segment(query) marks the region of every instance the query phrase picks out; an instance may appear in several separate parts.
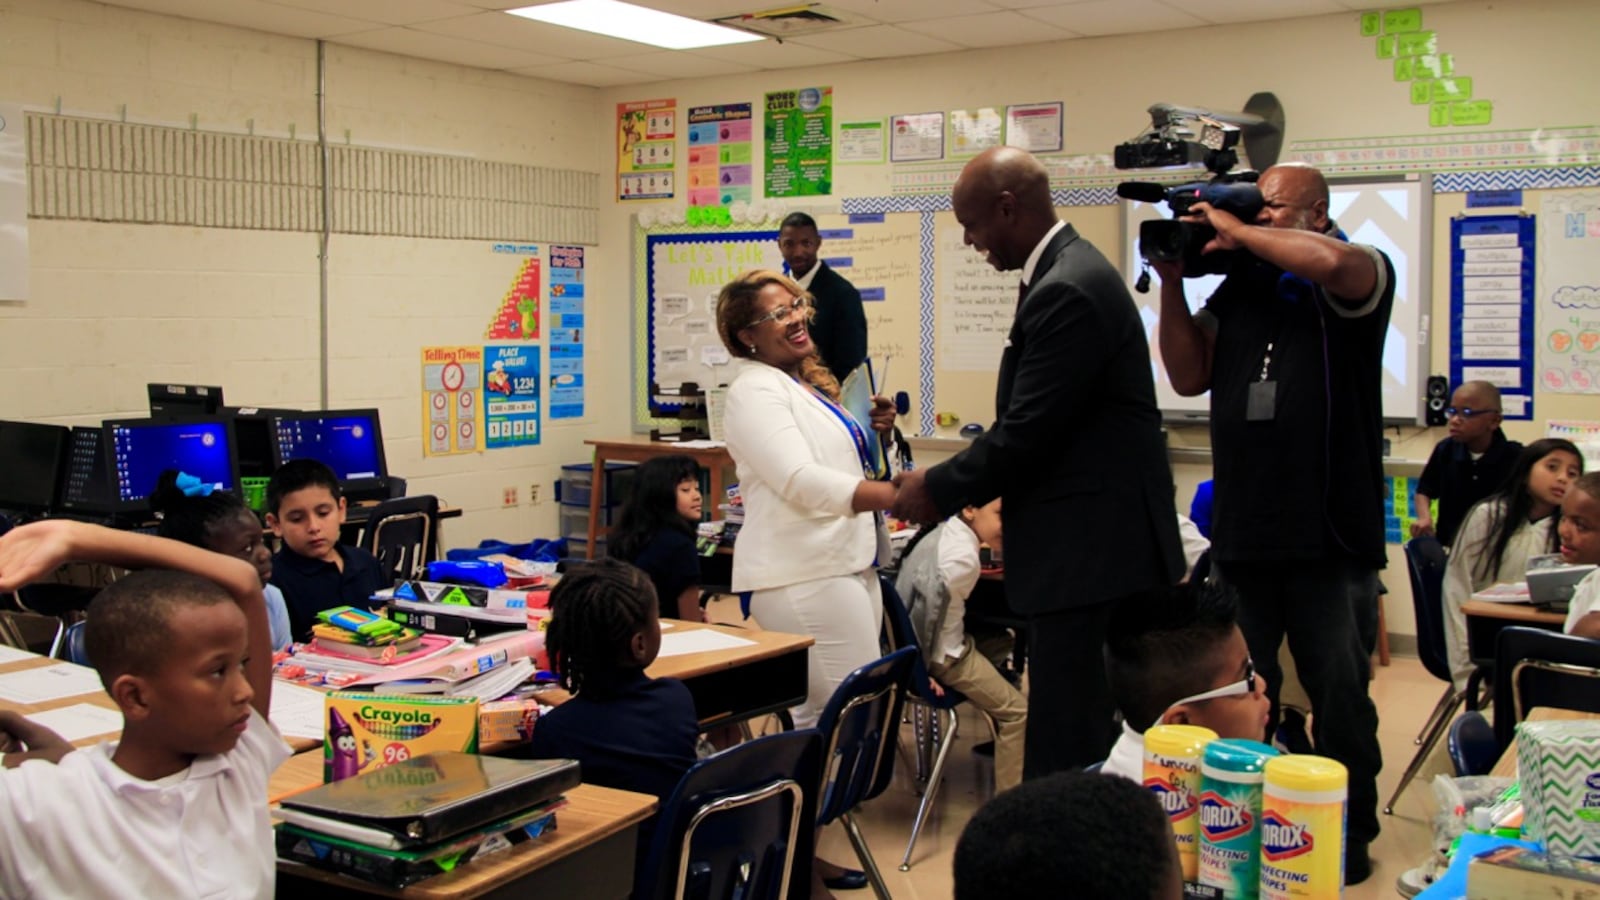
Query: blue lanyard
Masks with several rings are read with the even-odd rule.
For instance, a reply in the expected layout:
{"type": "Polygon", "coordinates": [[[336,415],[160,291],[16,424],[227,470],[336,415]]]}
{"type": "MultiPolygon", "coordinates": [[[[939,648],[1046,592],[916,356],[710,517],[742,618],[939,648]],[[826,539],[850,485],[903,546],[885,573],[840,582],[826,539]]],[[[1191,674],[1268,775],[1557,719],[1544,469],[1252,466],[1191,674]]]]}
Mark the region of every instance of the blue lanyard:
{"type": "Polygon", "coordinates": [[[802,382],[821,403],[830,412],[844,425],[852,440],[862,466],[864,477],[870,480],[880,480],[883,474],[876,471],[867,444],[867,435],[852,415],[812,385],[802,382]]]}

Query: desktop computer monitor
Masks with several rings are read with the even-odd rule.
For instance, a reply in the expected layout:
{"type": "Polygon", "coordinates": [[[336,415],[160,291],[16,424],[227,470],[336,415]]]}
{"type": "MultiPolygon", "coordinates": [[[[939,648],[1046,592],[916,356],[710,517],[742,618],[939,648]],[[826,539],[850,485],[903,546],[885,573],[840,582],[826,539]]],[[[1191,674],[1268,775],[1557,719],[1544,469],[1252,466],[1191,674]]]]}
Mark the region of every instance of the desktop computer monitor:
{"type": "Polygon", "coordinates": [[[376,409],[309,411],[278,416],[274,420],[276,462],[280,465],[298,457],[316,459],[329,466],[339,480],[342,492],[355,499],[381,499],[386,496],[388,477],[379,414],[376,409]]]}
{"type": "Polygon", "coordinates": [[[147,385],[150,414],[152,418],[188,418],[218,415],[223,405],[223,391],[220,386],[176,385],[151,383],[147,385]]]}
{"type": "Polygon", "coordinates": [[[274,435],[276,417],[298,414],[298,410],[275,408],[237,407],[225,407],[222,413],[233,420],[235,448],[241,478],[269,477],[277,465],[274,435]]]}
{"type": "Polygon", "coordinates": [[[55,504],[56,491],[66,465],[71,430],[64,426],[0,420],[0,509],[23,513],[43,513],[55,504]]]}
{"type": "Polygon", "coordinates": [[[108,451],[114,499],[119,512],[132,512],[144,508],[163,471],[171,469],[193,476],[217,490],[237,492],[239,483],[231,420],[221,417],[182,420],[148,419],[108,420],[103,425],[103,442],[108,451]]]}

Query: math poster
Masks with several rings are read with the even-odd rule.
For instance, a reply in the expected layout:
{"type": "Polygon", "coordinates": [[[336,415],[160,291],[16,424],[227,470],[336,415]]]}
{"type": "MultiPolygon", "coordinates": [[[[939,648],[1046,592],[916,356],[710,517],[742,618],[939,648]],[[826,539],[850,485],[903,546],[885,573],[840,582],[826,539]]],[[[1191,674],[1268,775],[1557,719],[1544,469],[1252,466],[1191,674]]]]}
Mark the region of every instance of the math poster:
{"type": "Polygon", "coordinates": [[[502,296],[485,334],[485,339],[497,341],[520,340],[539,340],[540,332],[540,262],[538,245],[497,243],[492,246],[493,252],[521,258],[509,285],[502,296]]]}
{"type": "Polygon", "coordinates": [[[618,195],[621,200],[650,200],[671,199],[674,195],[674,175],[677,129],[676,102],[673,98],[619,103],[617,107],[618,195]]]}
{"type": "Polygon", "coordinates": [[[426,458],[476,452],[481,449],[480,424],[482,403],[480,393],[483,384],[484,352],[482,346],[436,346],[421,348],[422,380],[423,451],[426,458]]]}
{"type": "Polygon", "coordinates": [[[1536,307],[1537,365],[1539,383],[1544,390],[1556,393],[1600,394],[1600,272],[1596,271],[1595,260],[1600,257],[1600,193],[1572,191],[1546,195],[1542,205],[1544,227],[1539,229],[1539,276],[1536,307]]]}
{"type": "Polygon", "coordinates": [[[690,108],[688,122],[688,201],[690,206],[728,206],[735,202],[750,202],[752,198],[752,104],[744,103],[690,108]]]}
{"type": "Polygon", "coordinates": [[[550,246],[550,311],[552,318],[549,343],[550,359],[548,419],[574,419],[583,417],[585,408],[584,359],[585,250],[582,246],[550,246]]]}
{"type": "Polygon", "coordinates": [[[535,344],[485,345],[483,393],[485,408],[485,448],[490,449],[537,445],[540,441],[540,349],[535,344]]]}
{"type": "Polygon", "coordinates": [[[832,87],[809,87],[765,94],[765,195],[770,198],[832,194],[833,160],[832,87]]]}

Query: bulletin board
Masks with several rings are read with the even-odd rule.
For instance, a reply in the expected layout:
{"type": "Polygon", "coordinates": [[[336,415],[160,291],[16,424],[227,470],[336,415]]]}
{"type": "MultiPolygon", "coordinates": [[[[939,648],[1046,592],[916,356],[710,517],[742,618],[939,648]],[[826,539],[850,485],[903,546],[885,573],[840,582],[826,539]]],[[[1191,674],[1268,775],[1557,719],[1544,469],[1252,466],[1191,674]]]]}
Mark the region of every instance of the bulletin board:
{"type": "MultiPolygon", "coordinates": [[[[715,319],[716,298],[722,286],[743,272],[759,268],[782,270],[775,229],[731,231],[671,226],[635,231],[635,296],[646,299],[635,307],[635,349],[634,422],[641,426],[672,427],[672,420],[652,419],[647,406],[649,383],[671,388],[691,381],[704,388],[728,383],[731,358],[717,333],[715,319]]],[[[907,391],[915,408],[921,403],[917,359],[921,269],[918,253],[918,218],[916,214],[817,215],[822,259],[855,285],[862,294],[868,327],[868,353],[881,380],[885,361],[889,364],[887,391],[907,391]]]]}

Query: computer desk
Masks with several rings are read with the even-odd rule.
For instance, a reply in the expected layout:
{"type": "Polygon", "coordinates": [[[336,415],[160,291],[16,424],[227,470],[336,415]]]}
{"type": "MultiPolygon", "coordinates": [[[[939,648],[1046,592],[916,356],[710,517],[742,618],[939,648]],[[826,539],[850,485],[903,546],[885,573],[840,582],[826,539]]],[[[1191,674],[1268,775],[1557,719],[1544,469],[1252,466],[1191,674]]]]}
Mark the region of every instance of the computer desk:
{"type": "Polygon", "coordinates": [[[593,447],[593,464],[594,482],[591,487],[586,552],[589,558],[593,559],[597,540],[602,506],[605,466],[607,462],[643,462],[663,455],[682,455],[691,457],[709,472],[709,496],[705,499],[712,508],[726,502],[723,475],[725,469],[735,465],[726,446],[706,447],[685,447],[681,443],[654,441],[641,436],[616,440],[586,440],[585,443],[593,447]]]}
{"type": "MultiPolygon", "coordinates": [[[[346,876],[282,860],[278,862],[277,895],[304,898],[360,895],[415,898],[499,898],[503,897],[624,898],[631,893],[638,826],[656,810],[656,797],[582,783],[566,793],[567,805],[556,812],[556,828],[533,840],[472,861],[398,892],[346,876]]],[[[269,780],[268,798],[288,796],[322,784],[322,762],[320,754],[300,754],[286,761],[269,780]]]]}

